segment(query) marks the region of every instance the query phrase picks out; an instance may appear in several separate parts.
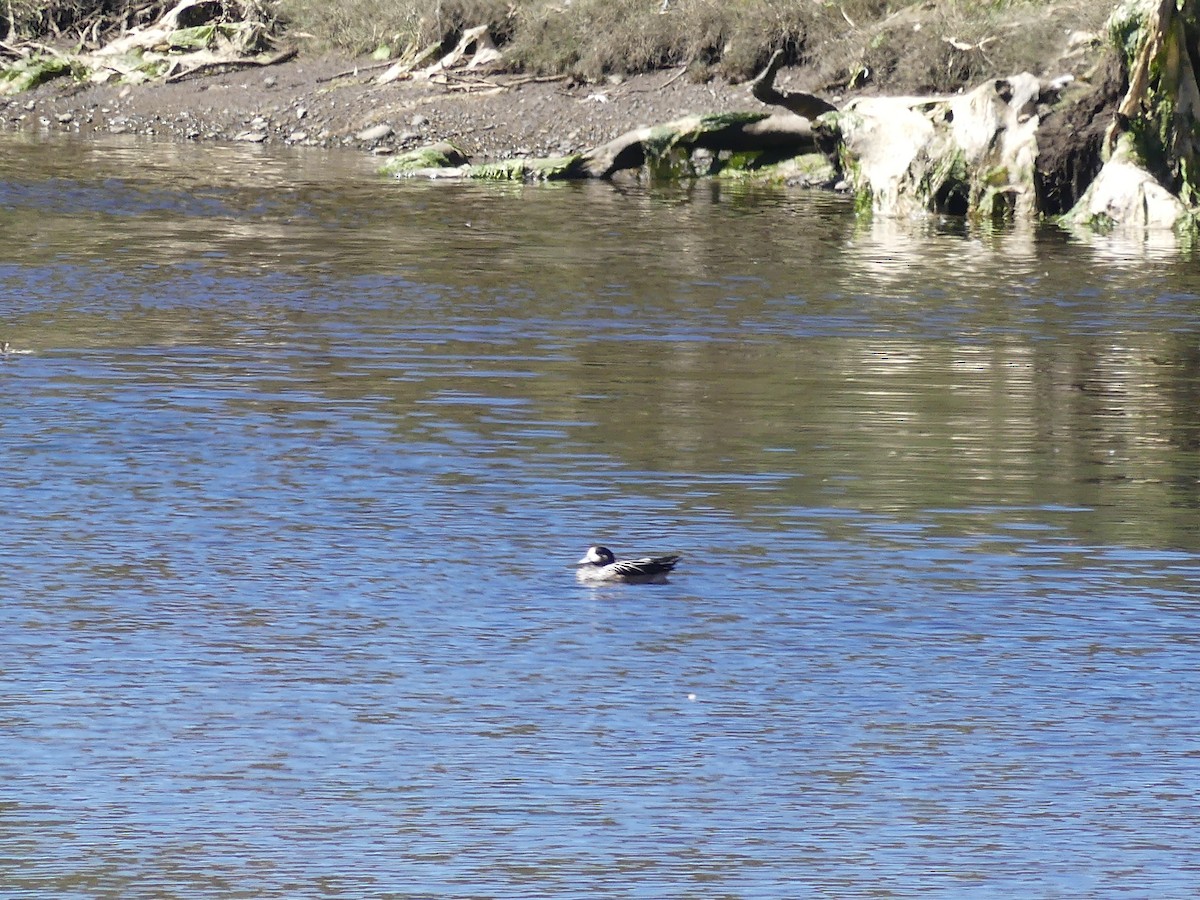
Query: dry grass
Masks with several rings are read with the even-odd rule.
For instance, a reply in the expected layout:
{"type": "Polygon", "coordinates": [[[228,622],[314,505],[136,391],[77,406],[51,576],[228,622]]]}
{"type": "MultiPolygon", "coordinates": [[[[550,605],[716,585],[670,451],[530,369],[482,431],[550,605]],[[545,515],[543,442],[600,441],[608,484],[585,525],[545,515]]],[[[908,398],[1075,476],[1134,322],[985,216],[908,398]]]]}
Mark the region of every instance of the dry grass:
{"type": "MultiPolygon", "coordinates": [[[[3,24],[0,35],[11,43],[26,40],[49,41],[96,47],[122,34],[130,29],[151,24],[157,21],[176,4],[177,0],[6,0],[0,7],[0,20],[3,24]]],[[[275,20],[275,0],[208,0],[226,20],[253,19],[269,25],[275,20]]]]}
{"type": "Polygon", "coordinates": [[[874,86],[890,91],[945,92],[985,79],[1025,71],[1041,74],[1042,68],[1055,62],[1065,48],[1070,31],[1099,31],[1112,7],[1097,0],[1065,0],[1054,5],[1023,0],[997,0],[991,3],[941,2],[909,5],[875,19],[855,22],[837,34],[828,34],[826,45],[812,55],[823,85],[874,86]]]}
{"type": "MultiPolygon", "coordinates": [[[[1070,29],[1097,30],[1111,9],[1106,0],[1062,0],[1049,4],[1032,0],[431,0],[429,0],[214,0],[232,8],[253,5],[277,11],[284,27],[320,48],[365,53],[386,45],[396,55],[408,48],[453,43],[466,28],[486,23],[512,67],[538,73],[567,74],[592,79],[671,66],[687,66],[695,78],[718,76],[737,81],[754,75],[774,50],[782,48],[791,63],[804,64],[820,89],[872,86],[889,91],[946,91],[983,78],[1027,69],[1037,72],[1056,57],[1070,29]]],[[[95,40],[122,29],[154,20],[173,3],[144,0],[12,0],[10,28],[13,36],[95,40]]]]}
{"type": "Polygon", "coordinates": [[[1050,4],[1029,0],[666,0],[424,0],[339,0],[336,4],[311,0],[282,0],[282,8],[298,28],[313,34],[323,45],[364,52],[385,44],[396,50],[409,46],[452,42],[464,28],[487,23],[513,67],[539,73],[567,73],[590,79],[673,66],[688,66],[697,77],[719,76],[738,81],[754,74],[776,48],[784,49],[790,63],[804,64],[817,74],[822,87],[873,84],[892,90],[948,90],[976,79],[1036,68],[1055,57],[1069,29],[1098,29],[1110,9],[1102,0],[1065,0],[1050,4]]]}
{"type": "Polygon", "coordinates": [[[308,35],[320,49],[334,49],[358,53],[372,52],[386,46],[396,53],[413,46],[422,48],[435,43],[452,43],[464,29],[487,23],[495,40],[503,45],[512,35],[513,10],[519,5],[501,0],[438,0],[434,2],[410,0],[278,0],[281,19],[294,30],[308,35]]]}
{"type": "Polygon", "coordinates": [[[536,72],[568,72],[588,78],[680,65],[737,79],[749,77],[763,65],[774,50],[781,47],[797,58],[805,39],[806,19],[803,5],[790,0],[742,0],[733,3],[716,0],[671,0],[666,6],[651,0],[575,0],[568,11],[549,3],[524,6],[509,53],[514,63],[536,72]]]}
{"type": "Polygon", "coordinates": [[[10,40],[30,39],[83,41],[97,39],[104,35],[156,20],[174,4],[167,2],[140,2],[136,0],[14,0],[3,5],[4,32],[10,40]]]}
{"type": "Polygon", "coordinates": [[[283,0],[280,5],[281,17],[287,28],[315,40],[320,49],[338,49],[357,54],[371,52],[382,46],[397,48],[416,42],[422,29],[421,16],[414,3],[397,3],[386,0],[345,0],[335,3],[328,3],[321,0],[283,0]]]}

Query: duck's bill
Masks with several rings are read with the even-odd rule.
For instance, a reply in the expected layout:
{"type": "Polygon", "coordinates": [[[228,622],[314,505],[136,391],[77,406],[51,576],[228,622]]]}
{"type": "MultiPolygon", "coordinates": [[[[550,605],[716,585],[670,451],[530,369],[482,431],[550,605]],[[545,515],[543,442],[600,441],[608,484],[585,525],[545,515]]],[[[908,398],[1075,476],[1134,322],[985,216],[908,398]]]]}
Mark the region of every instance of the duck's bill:
{"type": "Polygon", "coordinates": [[[576,568],[581,566],[590,564],[591,560],[586,556],[571,566],[576,568]]]}

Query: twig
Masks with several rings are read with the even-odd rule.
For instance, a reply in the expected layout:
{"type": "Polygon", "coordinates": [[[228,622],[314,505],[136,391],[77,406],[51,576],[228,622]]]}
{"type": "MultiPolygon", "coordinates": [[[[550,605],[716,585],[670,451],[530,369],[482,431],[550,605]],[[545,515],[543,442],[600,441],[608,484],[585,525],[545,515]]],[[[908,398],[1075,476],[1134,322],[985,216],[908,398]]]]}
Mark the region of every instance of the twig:
{"type": "Polygon", "coordinates": [[[192,75],[213,69],[230,70],[249,67],[265,67],[286,61],[297,55],[297,49],[293,47],[282,51],[266,59],[257,59],[253,58],[218,60],[201,63],[191,68],[180,71],[165,78],[163,82],[170,83],[181,81],[192,75]]]}
{"type": "Polygon", "coordinates": [[[474,87],[497,88],[505,88],[510,85],[499,84],[484,77],[467,73],[460,73],[449,71],[442,71],[439,75],[446,78],[449,87],[460,86],[469,89],[474,87]]]}
{"type": "Polygon", "coordinates": [[[502,86],[507,87],[513,87],[531,83],[547,83],[568,80],[571,76],[564,74],[559,75],[526,76],[503,82],[502,86]]]}
{"type": "Polygon", "coordinates": [[[622,91],[619,87],[610,92],[611,94],[651,92],[656,92],[670,85],[684,75],[687,71],[688,67],[683,65],[668,79],[660,85],[643,87],[635,87],[629,86],[626,90],[622,91]]]}
{"type": "Polygon", "coordinates": [[[355,76],[362,72],[372,71],[378,69],[391,67],[395,60],[386,61],[362,66],[357,66],[353,69],[340,72],[327,76],[323,76],[316,79],[317,84],[336,80],[345,77],[355,76]]]}
{"type": "Polygon", "coordinates": [[[447,91],[451,92],[496,94],[507,90],[506,86],[492,85],[485,83],[449,83],[445,85],[447,91]]]}
{"type": "Polygon", "coordinates": [[[20,58],[26,58],[29,54],[28,50],[25,45],[15,45],[8,42],[0,42],[0,50],[10,54],[15,57],[20,58]]]}
{"type": "Polygon", "coordinates": [[[568,79],[568,75],[534,76],[517,77],[510,80],[496,80],[477,75],[446,70],[436,74],[430,82],[443,84],[447,89],[469,92],[476,89],[497,90],[505,90],[532,83],[547,83],[568,79]]]}
{"type": "Polygon", "coordinates": [[[677,72],[660,86],[659,89],[665,88],[673,83],[685,74],[687,70],[687,66],[681,66],[677,72]]]}
{"type": "Polygon", "coordinates": [[[962,52],[968,52],[976,49],[982,53],[983,49],[987,44],[995,41],[996,37],[988,37],[974,44],[961,41],[955,38],[943,36],[942,40],[953,48],[962,52]]]}
{"type": "Polygon", "coordinates": [[[52,46],[33,41],[26,41],[22,46],[33,48],[40,51],[45,54],[59,58],[66,58],[68,55],[63,53],[56,48],[52,46]]]}

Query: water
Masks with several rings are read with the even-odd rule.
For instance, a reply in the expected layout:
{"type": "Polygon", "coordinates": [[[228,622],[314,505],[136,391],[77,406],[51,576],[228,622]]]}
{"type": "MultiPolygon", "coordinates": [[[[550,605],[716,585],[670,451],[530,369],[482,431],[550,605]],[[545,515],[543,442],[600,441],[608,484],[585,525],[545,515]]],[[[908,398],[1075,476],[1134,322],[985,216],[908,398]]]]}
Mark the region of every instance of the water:
{"type": "Polygon", "coordinates": [[[1191,260],[1143,246],[933,224],[861,226],[837,199],[733,187],[486,186],[378,183],[359,157],[123,143],[24,142],[9,135],[0,171],[8,254],[0,269],[1,336],[20,351],[1,360],[0,715],[0,894],[13,897],[828,897],[1191,896],[1199,890],[1200,644],[1200,279],[1191,260]],[[686,557],[670,586],[582,588],[568,567],[595,540],[626,553],[681,550],[686,557]]]}

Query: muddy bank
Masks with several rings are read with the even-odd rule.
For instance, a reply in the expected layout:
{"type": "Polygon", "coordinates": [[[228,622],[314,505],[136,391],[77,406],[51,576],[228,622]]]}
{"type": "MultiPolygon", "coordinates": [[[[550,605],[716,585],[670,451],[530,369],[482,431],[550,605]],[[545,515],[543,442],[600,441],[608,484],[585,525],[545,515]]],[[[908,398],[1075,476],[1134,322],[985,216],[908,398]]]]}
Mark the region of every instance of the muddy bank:
{"type": "MultiPolygon", "coordinates": [[[[698,83],[695,72],[682,67],[598,81],[583,81],[569,77],[539,78],[520,73],[459,71],[448,73],[448,85],[416,78],[377,84],[389,65],[366,58],[302,54],[271,66],[192,74],[178,81],[153,80],[141,84],[81,83],[63,77],[0,100],[0,121],[7,130],[135,134],[190,141],[241,141],[327,147],[348,147],[384,154],[449,139],[476,161],[575,153],[600,145],[632,129],[696,114],[767,110],[744,85],[717,78],[698,83]]],[[[871,83],[851,92],[822,89],[812,68],[783,68],[775,81],[781,90],[813,91],[837,106],[856,94],[887,94],[888,84],[871,83]]],[[[1043,67],[1049,75],[1088,79],[1093,58],[1075,37],[1065,36],[1061,52],[1043,67]]]]}
{"type": "MultiPolygon", "coordinates": [[[[498,74],[458,81],[449,86],[417,81],[375,84],[384,67],[365,58],[301,57],[274,66],[193,77],[181,82],[132,85],[71,85],[59,80],[0,101],[0,114],[8,131],[138,134],[190,141],[240,141],[326,147],[349,147],[382,154],[447,139],[480,160],[577,152],[603,143],[635,127],[666,121],[685,114],[763,109],[744,86],[720,82],[693,84],[681,70],[657,72],[599,84],[498,74]]],[[[780,80],[786,84],[793,75],[785,71],[780,80]]]]}
{"type": "MultiPolygon", "coordinates": [[[[517,26],[540,27],[531,5],[510,4],[498,23],[484,7],[463,6],[463,22],[446,21],[417,55],[399,53],[397,80],[379,83],[393,62],[314,54],[315,36],[298,26],[319,26],[340,12],[337,4],[313,6],[314,18],[293,21],[296,5],[261,3],[218,4],[205,0],[180,0],[176,3],[118,3],[112,8],[67,3],[56,15],[34,16],[34,41],[13,45],[13,5],[9,3],[9,42],[0,46],[9,62],[0,94],[41,82],[48,64],[58,78],[0,100],[0,119],[9,130],[133,134],[188,141],[230,141],[355,148],[384,155],[442,141],[452,141],[476,162],[571,154],[598,147],[627,132],[693,115],[765,111],[745,84],[731,83],[719,74],[740,79],[725,57],[734,44],[679,54],[679,34],[690,33],[694,11],[664,3],[645,19],[639,4],[588,30],[588,48],[567,33],[547,32],[542,50],[552,56],[567,47],[601,54],[599,67],[530,65],[530,45],[515,37],[517,26]],[[621,45],[634,37],[666,41],[675,50],[634,63],[621,45]],[[647,71],[657,60],[681,60],[681,66],[605,80],[598,72],[647,71]],[[575,73],[536,78],[531,72],[575,73]]],[[[860,10],[857,24],[844,8],[830,20],[794,9],[803,40],[782,57],[805,65],[771,74],[778,90],[819,94],[821,109],[840,107],[852,94],[922,94],[971,89],[982,72],[1004,77],[1030,67],[1040,77],[1085,79],[1103,10],[1090,3],[1066,2],[1049,11],[1016,10],[1000,18],[972,8],[960,15],[955,4],[916,4],[880,18],[860,10]]],[[[752,57],[791,34],[782,19],[764,29],[748,7],[725,23],[736,32],[758,35],[747,45],[752,57]]],[[[582,23],[566,13],[566,6],[548,11],[558,26],[582,23]]],[[[742,66],[748,78],[762,68],[742,66]]]]}

